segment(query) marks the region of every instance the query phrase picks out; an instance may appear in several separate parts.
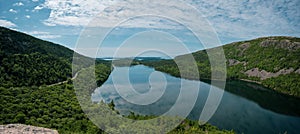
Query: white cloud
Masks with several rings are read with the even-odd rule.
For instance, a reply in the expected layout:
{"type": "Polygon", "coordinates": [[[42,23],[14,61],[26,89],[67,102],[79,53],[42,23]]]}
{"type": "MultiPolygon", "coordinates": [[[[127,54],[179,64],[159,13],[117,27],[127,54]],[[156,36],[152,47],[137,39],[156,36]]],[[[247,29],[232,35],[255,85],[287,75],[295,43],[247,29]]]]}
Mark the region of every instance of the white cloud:
{"type": "Polygon", "coordinates": [[[13,13],[17,13],[17,11],[13,9],[9,9],[9,12],[13,13]]]}
{"type": "Polygon", "coordinates": [[[46,25],[51,25],[49,26],[58,25],[62,25],[81,26],[86,25],[91,19],[93,16],[104,10],[108,3],[113,3],[113,1],[102,0],[98,1],[90,0],[83,1],[79,0],[74,1],[64,0],[59,1],[50,0],[46,0],[44,4],[39,7],[35,7],[38,9],[42,8],[46,8],[51,9],[51,11],[49,17],[45,22],[46,25]]]}
{"type": "Polygon", "coordinates": [[[36,31],[32,31],[30,32],[25,32],[28,34],[33,35],[37,35],[46,34],[50,34],[47,32],[36,31]]]}
{"type": "Polygon", "coordinates": [[[44,39],[49,39],[60,38],[62,36],[58,35],[39,35],[36,37],[44,39]]]}
{"type": "Polygon", "coordinates": [[[13,4],[13,6],[23,6],[25,5],[21,2],[16,2],[18,3],[13,4]]]}
{"type": "Polygon", "coordinates": [[[37,11],[43,9],[43,7],[41,6],[36,6],[33,11],[37,11]]]}
{"type": "Polygon", "coordinates": [[[32,31],[30,32],[26,32],[26,33],[34,36],[38,38],[45,39],[50,39],[59,38],[62,36],[60,35],[55,35],[48,32],[36,31],[32,31]]]}
{"type": "Polygon", "coordinates": [[[12,22],[5,20],[1,20],[0,18],[0,26],[11,28],[13,27],[17,27],[17,25],[12,22]]]}
{"type": "Polygon", "coordinates": [[[34,2],[38,2],[40,0],[31,0],[34,2]]]}
{"type": "Polygon", "coordinates": [[[30,19],[32,17],[29,15],[24,16],[28,19],[30,19]]]}
{"type": "MultiPolygon", "coordinates": [[[[299,8],[300,4],[299,0],[269,1],[257,0],[241,1],[237,0],[233,1],[226,1],[212,0],[208,1],[202,0],[197,1],[191,0],[185,0],[183,1],[197,8],[210,22],[220,36],[240,38],[252,38],[260,36],[275,35],[288,35],[299,36],[300,24],[300,12],[299,8]]],[[[92,0],[62,0],[58,1],[54,0],[46,0],[42,5],[35,7],[35,11],[44,8],[50,9],[50,14],[48,19],[44,21],[44,24],[51,26],[59,25],[74,26],[85,26],[93,19],[98,19],[102,24],[94,24],[91,26],[110,27],[114,27],[114,24],[119,21],[126,18],[126,17],[144,12],[149,12],[155,14],[174,14],[178,16],[181,16],[190,11],[190,9],[181,9],[182,5],[168,6],[168,4],[173,0],[149,1],[148,4],[140,5],[131,0],[124,1],[116,0],[100,0],[96,1],[92,0]]],[[[127,27],[163,28],[169,28],[171,29],[178,28],[178,25],[172,23],[164,22],[159,19],[148,18],[146,19],[137,19],[133,21],[130,21],[122,26],[127,27]]],[[[193,20],[186,20],[196,24],[199,23],[193,20]]],[[[196,14],[191,12],[190,14],[196,14]]]]}
{"type": "Polygon", "coordinates": [[[298,0],[282,1],[265,1],[261,0],[239,1],[220,1],[216,0],[204,1],[200,1],[194,2],[190,0],[184,0],[192,4],[204,14],[215,28],[218,33],[225,36],[229,37],[252,38],[260,36],[277,35],[299,35],[300,25],[299,23],[300,19],[300,10],[297,8],[300,6],[300,2],[298,0]]]}
{"type": "MultiPolygon", "coordinates": [[[[190,16],[197,17],[197,13],[189,13],[190,9],[180,3],[176,3],[168,0],[162,1],[153,1],[147,0],[143,3],[132,0],[124,1],[109,1],[105,0],[95,1],[91,0],[83,1],[75,1],[63,0],[58,2],[51,0],[46,0],[42,6],[45,8],[51,9],[51,11],[48,19],[43,22],[49,26],[62,25],[71,26],[110,27],[115,27],[115,25],[133,16],[139,15],[152,14],[157,16],[155,17],[148,17],[130,19],[126,21],[126,23],[122,24],[121,27],[137,28],[144,28],[175,29],[182,28],[179,23],[166,19],[168,17],[177,16],[182,21],[194,21],[192,20],[187,20],[190,16]],[[95,23],[88,23],[93,19],[98,21],[95,23]],[[162,16],[166,14],[171,16],[162,16]],[[168,4],[172,4],[171,6],[168,4]]],[[[205,29],[206,27],[202,28],[205,29]]]]}

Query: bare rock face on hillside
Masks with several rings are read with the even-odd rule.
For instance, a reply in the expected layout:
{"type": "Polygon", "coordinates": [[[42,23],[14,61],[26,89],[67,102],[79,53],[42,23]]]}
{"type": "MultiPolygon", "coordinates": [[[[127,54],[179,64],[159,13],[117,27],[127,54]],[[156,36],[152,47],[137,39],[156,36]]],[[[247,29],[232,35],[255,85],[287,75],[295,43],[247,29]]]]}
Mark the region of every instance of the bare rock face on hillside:
{"type": "Polygon", "coordinates": [[[278,77],[280,75],[284,75],[292,73],[294,70],[293,68],[287,69],[282,69],[277,72],[274,73],[265,71],[266,70],[261,70],[260,72],[259,68],[254,68],[252,69],[247,71],[244,73],[250,77],[258,77],[262,80],[263,80],[273,77],[278,77]]]}
{"type": "Polygon", "coordinates": [[[251,44],[249,43],[242,43],[244,44],[240,44],[238,47],[239,51],[240,49],[241,51],[239,54],[239,56],[242,56],[245,51],[249,48],[251,44]]]}
{"type": "Polygon", "coordinates": [[[247,63],[243,61],[241,62],[237,60],[233,59],[228,59],[228,66],[232,66],[240,64],[240,63],[244,65],[244,67],[247,63]]]}
{"type": "Polygon", "coordinates": [[[281,41],[270,39],[269,39],[262,41],[260,44],[260,46],[265,47],[273,46],[277,48],[281,48],[286,49],[292,51],[299,49],[300,49],[300,42],[293,42],[289,40],[279,40],[281,41]]]}
{"type": "Polygon", "coordinates": [[[242,50],[245,50],[250,47],[250,43],[244,43],[238,46],[238,48],[242,50]]]}
{"type": "Polygon", "coordinates": [[[57,134],[59,133],[55,130],[53,130],[45,128],[32,126],[28,125],[18,124],[9,124],[7,125],[0,125],[0,134],[57,134]]]}
{"type": "Polygon", "coordinates": [[[300,67],[299,69],[294,72],[300,74],[300,67]]]}

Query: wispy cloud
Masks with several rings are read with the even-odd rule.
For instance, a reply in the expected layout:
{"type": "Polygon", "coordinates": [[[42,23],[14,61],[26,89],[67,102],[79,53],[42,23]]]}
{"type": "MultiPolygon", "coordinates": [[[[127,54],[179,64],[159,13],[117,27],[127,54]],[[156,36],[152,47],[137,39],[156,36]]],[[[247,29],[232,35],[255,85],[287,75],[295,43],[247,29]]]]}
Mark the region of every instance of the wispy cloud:
{"type": "Polygon", "coordinates": [[[0,19],[0,26],[11,28],[16,27],[18,26],[12,22],[8,21],[9,20],[4,20],[0,19]]]}
{"type": "Polygon", "coordinates": [[[14,3],[13,6],[23,6],[25,5],[21,2],[16,2],[18,3],[14,3]]]}
{"type": "Polygon", "coordinates": [[[60,38],[62,36],[58,35],[51,35],[47,34],[49,35],[45,34],[47,35],[39,35],[36,37],[44,39],[49,39],[60,38]]]}
{"type": "MultiPolygon", "coordinates": [[[[94,26],[105,27],[114,27],[116,23],[117,23],[121,20],[125,20],[130,16],[132,16],[138,13],[147,11],[150,14],[161,14],[162,10],[158,8],[153,9],[153,7],[159,7],[167,4],[167,1],[154,2],[150,2],[149,7],[148,5],[134,4],[138,3],[131,0],[127,1],[108,1],[104,0],[100,1],[94,1],[90,0],[78,2],[74,1],[63,0],[58,3],[52,1],[46,0],[42,6],[38,6],[36,10],[42,9],[40,7],[51,9],[51,11],[48,19],[44,21],[44,24],[51,26],[57,25],[80,26],[86,26],[88,25],[94,27],[94,26]],[[89,22],[94,19],[97,19],[103,23],[90,24],[89,22]],[[106,20],[105,22],[102,20],[106,20]]],[[[137,18],[133,21],[134,20],[130,20],[125,24],[121,27],[132,27],[137,28],[135,27],[150,28],[164,28],[175,29],[179,27],[179,25],[170,21],[166,21],[162,19],[150,17],[146,19],[144,18],[137,18]]],[[[164,10],[164,12],[168,11],[169,12],[173,12],[180,11],[173,8],[169,7],[169,10],[164,10]]],[[[164,7],[160,8],[163,9],[164,7]]]]}
{"type": "MultiPolygon", "coordinates": [[[[182,0],[185,2],[195,7],[208,19],[211,24],[221,36],[244,38],[251,38],[259,36],[272,35],[290,35],[299,36],[300,24],[300,9],[299,11],[300,4],[300,0],[278,0],[274,1],[254,0],[241,1],[237,0],[233,1],[226,1],[212,0],[208,1],[200,0],[182,0]]],[[[113,27],[114,22],[124,19],[128,16],[147,10],[156,9],[151,12],[163,14],[166,12],[171,12],[179,16],[186,12],[190,11],[187,9],[177,9],[173,6],[168,7],[167,5],[172,0],[164,0],[157,2],[153,1],[149,1],[149,4],[143,5],[135,5],[135,2],[130,0],[126,1],[115,0],[115,1],[102,0],[96,1],[92,0],[80,1],[60,0],[62,1],[45,0],[43,4],[36,7],[36,11],[45,8],[50,9],[50,13],[49,18],[44,21],[44,24],[51,26],[59,25],[72,26],[86,26],[90,21],[92,19],[96,17],[100,20],[104,20],[108,23],[101,23],[101,25],[96,24],[92,26],[109,27],[113,27]],[[169,10],[161,10],[154,7],[166,8],[169,10]]],[[[144,20],[134,21],[123,26],[130,27],[140,27],[138,26],[149,28],[176,28],[177,26],[171,23],[163,22],[159,19],[142,19],[144,20]],[[149,23],[149,25],[144,25],[145,23],[149,23]]]]}
{"type": "Polygon", "coordinates": [[[59,35],[55,35],[48,32],[36,31],[32,31],[30,32],[26,32],[26,33],[34,36],[38,38],[45,39],[50,39],[58,38],[62,37],[59,35]]]}
{"type": "Polygon", "coordinates": [[[24,16],[28,19],[30,19],[32,17],[29,15],[24,16]]]}
{"type": "Polygon", "coordinates": [[[43,7],[41,6],[36,6],[33,10],[33,11],[37,11],[43,9],[43,7]]]}
{"type": "Polygon", "coordinates": [[[212,24],[215,28],[219,34],[226,36],[235,37],[250,38],[259,36],[274,35],[288,35],[290,34],[299,36],[300,24],[300,9],[299,11],[300,4],[300,0],[283,0],[269,1],[259,0],[237,1],[220,1],[216,0],[204,1],[193,1],[185,0],[192,4],[204,14],[212,24]]]}
{"type": "Polygon", "coordinates": [[[9,12],[13,13],[17,13],[17,11],[13,9],[9,9],[9,12]]]}
{"type": "Polygon", "coordinates": [[[101,11],[106,7],[104,3],[109,3],[105,0],[97,1],[92,0],[80,1],[75,1],[63,0],[59,1],[45,0],[44,4],[39,7],[36,7],[36,10],[43,9],[41,8],[46,8],[51,10],[49,17],[44,23],[47,25],[51,26],[58,25],[81,26],[86,25],[92,17],[101,11]]]}

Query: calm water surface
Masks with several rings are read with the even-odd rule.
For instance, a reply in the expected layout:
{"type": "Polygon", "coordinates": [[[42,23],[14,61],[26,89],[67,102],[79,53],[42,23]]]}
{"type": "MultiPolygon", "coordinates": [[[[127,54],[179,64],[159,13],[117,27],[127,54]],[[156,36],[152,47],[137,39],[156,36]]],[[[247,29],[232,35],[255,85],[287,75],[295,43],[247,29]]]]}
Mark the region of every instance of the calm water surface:
{"type": "MultiPolygon", "coordinates": [[[[92,100],[97,102],[101,100],[109,102],[113,99],[116,105],[116,109],[120,111],[122,114],[126,114],[130,111],[141,114],[150,115],[161,115],[170,109],[175,103],[182,89],[180,89],[182,83],[196,83],[200,84],[200,88],[194,89],[183,90],[184,92],[198,90],[198,96],[195,105],[188,118],[194,120],[198,120],[210,89],[210,85],[206,83],[198,81],[193,81],[177,78],[164,73],[158,72],[151,68],[141,65],[130,67],[116,67],[107,81],[92,94],[92,100]],[[137,105],[123,99],[117,92],[115,87],[120,87],[126,91],[131,86],[140,94],[147,94],[150,88],[156,89],[151,94],[154,98],[162,94],[161,98],[149,105],[137,105]],[[129,70],[129,79],[132,85],[118,81],[117,86],[113,84],[112,76],[118,78],[125,76],[126,70],[129,70]],[[166,85],[164,85],[164,80],[168,81],[166,85]],[[165,76],[162,80],[161,76],[165,76]]],[[[235,82],[226,85],[226,90],[223,95],[222,100],[216,112],[208,122],[222,129],[233,130],[239,133],[282,133],[286,132],[291,133],[300,133],[299,105],[298,100],[287,98],[270,91],[266,91],[258,86],[248,86],[249,83],[242,82],[235,82]]],[[[183,99],[178,103],[181,105],[191,105],[191,101],[189,97],[183,99]]],[[[139,98],[134,94],[123,92],[123,95],[130,98],[139,98]]],[[[143,99],[138,99],[136,100],[142,103],[143,99]]],[[[221,89],[212,89],[216,91],[221,89]]]]}

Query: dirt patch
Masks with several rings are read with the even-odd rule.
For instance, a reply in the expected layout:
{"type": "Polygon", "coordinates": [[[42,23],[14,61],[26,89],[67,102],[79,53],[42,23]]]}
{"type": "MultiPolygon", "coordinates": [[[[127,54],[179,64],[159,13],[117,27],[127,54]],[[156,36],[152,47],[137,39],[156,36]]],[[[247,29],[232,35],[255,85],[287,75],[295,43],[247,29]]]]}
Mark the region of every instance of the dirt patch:
{"type": "Polygon", "coordinates": [[[53,130],[45,128],[32,126],[28,125],[18,124],[10,124],[6,125],[0,125],[0,133],[3,134],[57,134],[59,133],[55,130],[53,130]]]}

